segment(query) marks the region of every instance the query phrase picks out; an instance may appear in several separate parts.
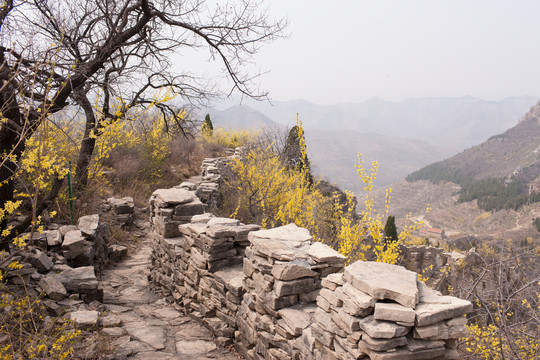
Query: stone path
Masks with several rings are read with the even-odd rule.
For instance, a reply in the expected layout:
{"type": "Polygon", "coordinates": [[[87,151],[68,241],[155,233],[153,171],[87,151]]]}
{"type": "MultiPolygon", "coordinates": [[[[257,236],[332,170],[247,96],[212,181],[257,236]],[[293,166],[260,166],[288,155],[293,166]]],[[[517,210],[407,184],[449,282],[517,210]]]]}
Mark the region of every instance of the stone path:
{"type": "Polygon", "coordinates": [[[170,304],[158,295],[152,292],[148,277],[150,264],[151,240],[146,237],[140,249],[103,273],[102,280],[104,294],[103,304],[105,311],[101,318],[102,328],[102,333],[111,337],[114,347],[118,349],[115,355],[115,359],[152,360],[202,360],[207,359],[238,360],[239,357],[215,345],[208,330],[191,318],[183,314],[175,304],[170,304]]]}

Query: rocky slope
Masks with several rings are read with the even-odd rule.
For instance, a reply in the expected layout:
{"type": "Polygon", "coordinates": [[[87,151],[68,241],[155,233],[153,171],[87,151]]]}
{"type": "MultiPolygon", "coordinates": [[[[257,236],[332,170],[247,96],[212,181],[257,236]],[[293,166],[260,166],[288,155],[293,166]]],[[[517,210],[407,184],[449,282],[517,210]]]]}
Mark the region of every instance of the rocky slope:
{"type": "MultiPolygon", "coordinates": [[[[450,158],[422,169],[410,175],[408,179],[417,181],[402,181],[393,185],[393,195],[390,213],[402,219],[409,213],[419,217],[425,214],[426,205],[430,204],[433,209],[425,218],[431,226],[443,228],[451,235],[458,236],[466,233],[490,237],[509,237],[517,239],[528,237],[538,237],[539,233],[533,226],[533,220],[540,215],[540,203],[536,202],[533,192],[538,191],[540,179],[540,103],[538,103],[512,128],[450,158]],[[463,186],[469,186],[467,181],[499,181],[507,189],[519,182],[522,193],[513,195],[527,198],[521,206],[514,206],[486,211],[484,206],[476,200],[470,201],[460,201],[460,191],[463,186]]],[[[477,182],[481,185],[488,182],[477,182]]]]}

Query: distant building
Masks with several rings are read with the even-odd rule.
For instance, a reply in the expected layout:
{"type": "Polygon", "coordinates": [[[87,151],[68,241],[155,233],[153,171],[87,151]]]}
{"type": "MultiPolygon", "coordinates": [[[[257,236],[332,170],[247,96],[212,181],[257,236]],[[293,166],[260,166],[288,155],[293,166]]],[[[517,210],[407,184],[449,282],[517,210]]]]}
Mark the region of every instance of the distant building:
{"type": "Polygon", "coordinates": [[[444,239],[446,238],[445,232],[443,229],[433,228],[425,228],[420,230],[420,234],[429,238],[433,238],[444,239]]]}

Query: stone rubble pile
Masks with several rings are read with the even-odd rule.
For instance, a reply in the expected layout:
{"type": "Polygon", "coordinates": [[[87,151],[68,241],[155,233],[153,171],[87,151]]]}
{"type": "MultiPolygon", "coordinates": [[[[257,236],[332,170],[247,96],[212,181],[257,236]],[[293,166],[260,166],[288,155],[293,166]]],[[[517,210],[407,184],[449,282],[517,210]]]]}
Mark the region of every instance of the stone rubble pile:
{"type": "Polygon", "coordinates": [[[112,210],[115,216],[113,220],[115,224],[119,226],[123,229],[126,229],[133,225],[135,217],[135,205],[134,201],[132,197],[116,198],[112,197],[107,199],[106,203],[102,205],[102,211],[105,212],[112,210]]]}
{"type": "Polygon", "coordinates": [[[313,243],[309,231],[291,224],[277,228],[252,232],[248,236],[251,246],[247,249],[243,267],[246,277],[244,281],[245,293],[237,318],[240,333],[239,339],[249,358],[278,359],[289,359],[299,352],[296,342],[310,326],[316,307],[314,302],[321,287],[321,280],[330,274],[342,270],[346,259],[345,257],[322,243],[313,243]]]}
{"type": "Polygon", "coordinates": [[[60,316],[74,300],[80,299],[87,303],[103,299],[103,291],[98,281],[105,266],[112,260],[116,258],[127,249],[118,245],[109,245],[110,233],[108,226],[100,221],[99,215],[95,214],[81,217],[78,221],[78,225],[62,225],[52,224],[42,233],[35,233],[24,250],[16,253],[8,259],[9,254],[5,254],[0,257],[0,269],[4,272],[9,284],[20,285],[36,285],[28,287],[44,293],[47,297],[44,302],[52,316],[60,316]],[[8,266],[15,261],[20,263],[21,269],[12,269],[8,266]]]}
{"type": "Polygon", "coordinates": [[[430,246],[427,247],[423,245],[415,246],[400,244],[400,251],[402,255],[403,262],[403,266],[412,271],[420,273],[431,267],[431,274],[424,274],[430,277],[440,273],[440,270],[452,262],[450,253],[445,253],[443,249],[430,246]]]}
{"type": "MultiPolygon", "coordinates": [[[[171,232],[163,234],[154,233],[151,279],[154,283],[160,286],[166,295],[172,295],[184,308],[187,312],[200,319],[217,337],[220,345],[231,345],[236,329],[236,313],[243,296],[243,272],[242,265],[245,249],[249,242],[247,237],[249,232],[260,229],[255,225],[243,225],[237,220],[214,217],[209,213],[192,216],[190,223],[178,226],[180,237],[167,237],[171,232]]],[[[177,212],[185,203],[189,208],[194,201],[186,201],[181,204],[176,204],[176,200],[181,197],[195,196],[193,192],[181,188],[167,193],[167,198],[160,191],[161,210],[174,206],[177,212]]]]}
{"type": "MultiPolygon", "coordinates": [[[[313,352],[314,359],[357,359],[365,356],[371,360],[444,359],[460,359],[455,349],[457,338],[466,335],[466,319],[464,315],[472,310],[472,304],[468,301],[448,296],[443,296],[417,280],[417,274],[402,267],[381,263],[358,261],[345,268],[344,273],[331,275],[322,281],[323,288],[317,300],[318,308],[315,312],[314,323],[311,327],[311,334],[303,334],[304,341],[313,352]]],[[[310,360],[311,356],[308,352],[304,358],[310,360]]]]}

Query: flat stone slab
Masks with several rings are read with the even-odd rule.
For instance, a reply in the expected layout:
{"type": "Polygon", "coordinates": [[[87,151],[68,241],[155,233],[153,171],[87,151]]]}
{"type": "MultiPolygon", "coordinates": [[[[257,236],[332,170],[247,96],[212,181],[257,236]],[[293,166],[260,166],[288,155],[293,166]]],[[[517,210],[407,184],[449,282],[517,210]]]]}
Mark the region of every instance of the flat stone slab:
{"type": "Polygon", "coordinates": [[[165,328],[158,326],[147,326],[145,327],[126,327],[127,332],[134,338],[151,346],[156,350],[160,350],[165,348],[166,337],[165,328]]]}
{"type": "Polygon", "coordinates": [[[304,311],[299,307],[293,307],[289,308],[285,308],[278,311],[279,314],[292,331],[297,335],[301,335],[304,330],[312,323],[312,314],[304,311]]]}
{"type": "Polygon", "coordinates": [[[93,311],[82,310],[78,311],[70,313],[70,318],[73,322],[78,328],[87,329],[94,327],[97,323],[99,314],[98,311],[93,311]]]}
{"type": "Polygon", "coordinates": [[[395,338],[387,339],[375,339],[366,334],[362,334],[362,340],[365,346],[371,350],[378,351],[385,351],[399,347],[404,346],[408,344],[407,338],[403,336],[395,338]]]}
{"type": "Polygon", "coordinates": [[[427,304],[419,303],[415,310],[416,314],[416,326],[425,326],[437,323],[441,321],[458,317],[470,312],[473,310],[473,304],[469,301],[449,296],[442,296],[443,300],[447,300],[451,303],[429,303],[427,304]]]}
{"type": "Polygon", "coordinates": [[[277,241],[261,238],[252,238],[250,241],[254,249],[259,253],[267,256],[277,260],[286,261],[293,261],[297,256],[298,252],[293,249],[290,245],[286,243],[281,241],[277,241]]]}
{"type": "Polygon", "coordinates": [[[346,262],[346,257],[328,246],[320,242],[314,242],[310,247],[307,254],[318,263],[326,263],[342,265],[346,262]]]}
{"type": "Polygon", "coordinates": [[[248,236],[248,241],[253,241],[254,239],[271,240],[285,242],[289,243],[291,247],[296,247],[296,248],[311,242],[312,238],[308,230],[291,223],[287,225],[279,227],[266,230],[261,230],[250,232],[248,236]]]}
{"type": "Polygon", "coordinates": [[[411,323],[415,321],[416,314],[414,310],[410,308],[394,303],[379,303],[381,302],[375,304],[374,315],[375,319],[379,320],[383,320],[396,322],[400,322],[411,323]]]}
{"type": "Polygon", "coordinates": [[[196,197],[194,192],[183,189],[171,188],[169,189],[159,189],[154,191],[152,195],[156,198],[159,207],[165,207],[169,205],[177,205],[187,203],[193,201],[196,197]]]}
{"type": "Polygon", "coordinates": [[[414,309],[419,301],[419,293],[417,285],[417,273],[407,270],[403,267],[384,263],[374,262],[357,261],[346,267],[344,273],[345,280],[353,285],[353,286],[379,300],[388,299],[393,300],[404,306],[414,309]]]}
{"type": "Polygon", "coordinates": [[[210,219],[209,219],[207,223],[208,226],[220,225],[225,226],[238,226],[240,223],[240,221],[235,219],[220,217],[214,217],[210,219]]]}
{"type": "Polygon", "coordinates": [[[287,262],[275,263],[272,269],[272,274],[276,279],[281,280],[293,280],[305,277],[315,277],[319,274],[312,270],[307,260],[299,259],[291,262],[287,262]]]}
{"type": "Polygon", "coordinates": [[[212,341],[198,340],[181,340],[176,342],[176,350],[179,355],[186,355],[190,356],[201,355],[205,355],[210,352],[216,350],[217,348],[216,344],[212,341]]]}

